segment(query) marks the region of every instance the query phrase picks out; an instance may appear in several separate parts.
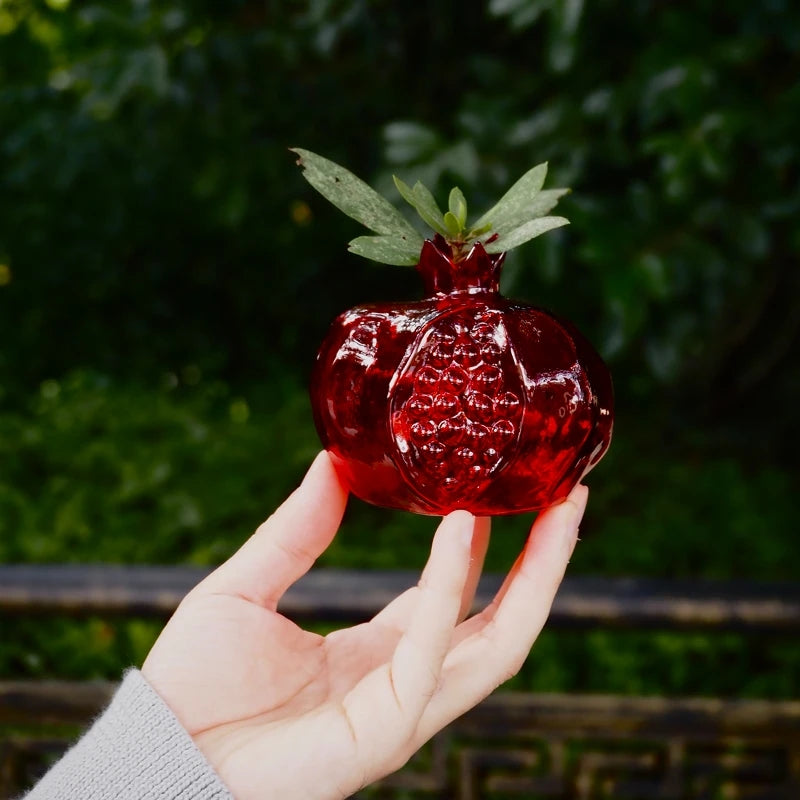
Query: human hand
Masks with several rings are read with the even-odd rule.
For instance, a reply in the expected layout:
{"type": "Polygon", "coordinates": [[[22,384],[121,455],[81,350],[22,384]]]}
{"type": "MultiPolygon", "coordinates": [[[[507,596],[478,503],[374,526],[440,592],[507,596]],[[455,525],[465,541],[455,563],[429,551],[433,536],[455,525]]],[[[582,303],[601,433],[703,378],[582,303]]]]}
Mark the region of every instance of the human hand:
{"type": "Polygon", "coordinates": [[[544,623],[574,546],[588,491],[579,485],[565,502],[540,513],[526,545],[491,605],[467,620],[489,538],[489,521],[458,510],[444,518],[436,531],[429,559],[418,585],[403,593],[369,622],[322,636],[301,629],[276,610],[279,599],[329,545],[340,524],[348,496],[325,452],[320,454],[297,490],[232,557],[186,596],[146,659],[141,672],[176,715],[238,800],[260,800],[267,797],[337,800],[400,768],[429,738],[518,672],[544,623]]]}

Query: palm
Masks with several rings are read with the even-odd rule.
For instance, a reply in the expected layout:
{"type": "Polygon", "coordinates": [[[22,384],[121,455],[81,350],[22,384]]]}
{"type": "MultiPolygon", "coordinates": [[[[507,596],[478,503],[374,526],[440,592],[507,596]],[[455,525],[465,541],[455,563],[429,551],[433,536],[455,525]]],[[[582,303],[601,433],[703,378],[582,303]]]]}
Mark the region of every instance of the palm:
{"type": "Polygon", "coordinates": [[[337,632],[326,637],[304,630],[282,615],[237,596],[213,594],[188,597],[176,615],[176,620],[201,620],[202,631],[193,630],[197,625],[177,625],[186,635],[181,647],[171,644],[180,655],[180,665],[171,660],[173,674],[181,674],[174,692],[181,691],[179,706],[188,709],[180,720],[192,735],[220,725],[257,717],[265,723],[306,712],[329,702],[337,702],[370,671],[383,661],[396,643],[399,633],[383,626],[378,621],[337,632]],[[208,679],[212,674],[215,686],[212,698],[208,691],[208,679]],[[204,665],[202,678],[197,673],[197,664],[204,665]]]}

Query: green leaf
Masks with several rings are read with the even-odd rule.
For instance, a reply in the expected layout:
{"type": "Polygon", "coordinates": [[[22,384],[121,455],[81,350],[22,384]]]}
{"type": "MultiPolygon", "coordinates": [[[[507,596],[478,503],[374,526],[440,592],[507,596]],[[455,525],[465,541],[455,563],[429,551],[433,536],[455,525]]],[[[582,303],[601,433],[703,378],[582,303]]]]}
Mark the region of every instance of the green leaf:
{"type": "MultiPolygon", "coordinates": [[[[564,195],[569,194],[571,190],[568,188],[557,188],[555,189],[543,190],[538,193],[528,207],[526,219],[530,219],[543,216],[553,209],[564,195]]],[[[521,219],[520,224],[525,221],[521,219]]]]}
{"type": "Polygon", "coordinates": [[[479,227],[475,227],[471,228],[466,237],[471,240],[476,239],[493,229],[491,223],[487,223],[479,227]]]}
{"type": "Polygon", "coordinates": [[[416,209],[414,194],[410,186],[397,176],[393,174],[393,182],[404,200],[416,209]]]}
{"type": "Polygon", "coordinates": [[[418,242],[422,247],[422,238],[399,211],[388,201],[355,175],[344,168],[325,158],[304,149],[294,148],[291,150],[299,156],[298,163],[302,168],[305,179],[330,202],[346,214],[377,233],[390,236],[405,236],[418,242]]]}
{"type": "Polygon", "coordinates": [[[392,177],[402,197],[412,206],[427,225],[445,237],[449,234],[442,213],[431,192],[422,183],[418,181],[412,189],[396,175],[392,177]]]}
{"type": "Polygon", "coordinates": [[[554,216],[548,217],[539,217],[529,220],[506,234],[502,235],[497,239],[485,245],[486,253],[495,254],[510,250],[550,230],[570,224],[566,218],[554,216]]]}
{"type": "Polygon", "coordinates": [[[463,230],[466,225],[467,215],[467,204],[466,199],[462,191],[458,187],[454,187],[450,193],[448,202],[450,214],[453,214],[458,221],[460,230],[463,230]]]}
{"type": "Polygon", "coordinates": [[[435,230],[445,235],[447,230],[442,213],[433,195],[425,185],[418,181],[415,185],[413,190],[416,203],[416,208],[421,217],[435,230]]]}
{"type": "MultiPolygon", "coordinates": [[[[531,220],[542,217],[554,208],[562,196],[567,194],[572,190],[565,188],[557,188],[559,189],[543,190],[538,193],[531,202],[517,218],[511,217],[506,218],[500,226],[487,223],[487,229],[492,230],[502,236],[507,234],[531,220]]],[[[483,232],[479,230],[478,235],[483,232]]]]}
{"type": "Polygon", "coordinates": [[[530,208],[536,196],[542,188],[547,172],[547,162],[534,167],[523,175],[506,193],[495,205],[475,222],[475,227],[480,227],[487,223],[491,223],[494,230],[498,232],[517,226],[520,219],[532,219],[530,208]]]}
{"type": "Polygon", "coordinates": [[[451,237],[456,238],[461,234],[463,229],[456,216],[451,212],[449,211],[444,214],[444,222],[448,232],[451,237]]]}
{"type": "Polygon", "coordinates": [[[401,266],[413,266],[418,264],[421,247],[404,237],[390,236],[361,236],[351,241],[348,246],[348,250],[353,253],[375,261],[387,264],[401,266]]]}

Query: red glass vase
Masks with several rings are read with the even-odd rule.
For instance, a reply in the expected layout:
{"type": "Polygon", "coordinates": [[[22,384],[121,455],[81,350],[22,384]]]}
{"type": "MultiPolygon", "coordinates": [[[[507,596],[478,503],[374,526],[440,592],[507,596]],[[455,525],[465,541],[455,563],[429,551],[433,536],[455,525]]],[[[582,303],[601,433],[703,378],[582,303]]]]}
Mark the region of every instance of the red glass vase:
{"type": "Polygon", "coordinates": [[[355,495],[371,504],[439,516],[460,508],[479,515],[513,514],[540,509],[565,498],[574,485],[600,460],[610,444],[613,422],[613,393],[610,373],[598,354],[573,325],[547,312],[500,296],[498,285],[504,254],[489,256],[479,242],[462,259],[454,261],[450,246],[439,236],[424,243],[418,267],[426,288],[425,300],[400,304],[385,303],[356,307],[340,315],[334,322],[318,354],[311,385],[312,406],[317,430],[339,473],[355,495]]]}

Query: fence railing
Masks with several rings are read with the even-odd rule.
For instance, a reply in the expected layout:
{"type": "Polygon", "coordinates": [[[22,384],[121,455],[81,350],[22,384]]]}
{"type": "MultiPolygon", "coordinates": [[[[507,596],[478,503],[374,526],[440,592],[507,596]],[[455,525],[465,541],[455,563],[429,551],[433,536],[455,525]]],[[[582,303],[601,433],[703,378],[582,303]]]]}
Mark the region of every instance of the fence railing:
{"type": "MultiPolygon", "coordinates": [[[[531,694],[500,691],[437,736],[406,768],[362,796],[381,798],[451,798],[455,800],[510,798],[577,800],[656,798],[667,800],[742,798],[772,800],[800,800],[800,700],[775,701],[714,698],[674,698],[598,695],[531,694]]],[[[559,591],[548,626],[564,628],[592,628],[733,631],[755,638],[766,635],[795,639],[800,633],[800,585],[569,577],[559,591]]],[[[0,615],[168,617],[185,593],[206,574],[206,570],[188,567],[85,565],[0,565],[0,615]]],[[[108,701],[115,685],[105,682],[39,681],[0,681],[0,800],[21,793],[108,701]]],[[[367,619],[417,579],[413,573],[314,569],[285,596],[281,610],[296,621],[359,621],[367,619]]],[[[475,607],[485,605],[499,585],[501,576],[486,576],[479,587],[475,607]]]]}

